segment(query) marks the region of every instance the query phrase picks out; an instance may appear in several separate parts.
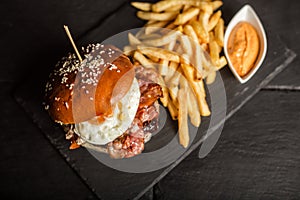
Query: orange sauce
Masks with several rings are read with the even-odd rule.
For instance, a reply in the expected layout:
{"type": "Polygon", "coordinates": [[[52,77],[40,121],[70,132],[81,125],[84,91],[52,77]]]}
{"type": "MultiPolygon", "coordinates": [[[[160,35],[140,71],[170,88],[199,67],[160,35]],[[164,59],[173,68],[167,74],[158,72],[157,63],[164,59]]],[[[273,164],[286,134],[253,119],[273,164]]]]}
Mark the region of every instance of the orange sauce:
{"type": "Polygon", "coordinates": [[[244,21],[239,23],[235,26],[230,34],[228,42],[228,48],[229,58],[232,64],[236,70],[238,74],[242,77],[248,74],[255,65],[259,52],[260,48],[259,46],[260,44],[258,35],[256,29],[249,23],[244,21]]]}

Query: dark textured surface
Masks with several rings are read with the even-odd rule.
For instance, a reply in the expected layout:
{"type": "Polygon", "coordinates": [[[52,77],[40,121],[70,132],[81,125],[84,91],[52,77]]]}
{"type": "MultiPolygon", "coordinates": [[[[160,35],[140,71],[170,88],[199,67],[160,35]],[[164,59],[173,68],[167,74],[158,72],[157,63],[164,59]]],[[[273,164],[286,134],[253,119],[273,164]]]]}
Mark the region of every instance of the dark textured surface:
{"type": "MultiPolygon", "coordinates": [[[[0,29],[1,61],[0,87],[1,119],[0,123],[2,144],[0,148],[0,168],[1,172],[0,193],[4,195],[5,199],[26,198],[37,199],[82,199],[95,198],[94,194],[73,168],[68,164],[57,150],[51,145],[49,141],[14,101],[12,97],[12,89],[20,85],[27,75],[33,74],[34,69],[48,70],[70,47],[62,28],[63,23],[69,25],[76,40],[85,37],[88,30],[93,30],[101,22],[113,11],[118,11],[128,1],[53,1],[49,2],[35,1],[24,2],[16,0],[0,2],[0,29]]],[[[197,158],[197,150],[163,179],[153,191],[149,191],[143,199],[157,198],[162,199],[172,199],[178,197],[193,199],[209,199],[213,198],[226,199],[299,199],[299,165],[299,135],[297,131],[299,127],[299,103],[299,88],[300,62],[299,56],[267,86],[268,90],[262,90],[252,101],[247,104],[233,117],[234,121],[228,121],[218,144],[214,150],[202,161],[197,158]],[[236,124],[245,124],[245,130],[242,134],[236,124]],[[295,92],[282,92],[277,90],[286,90],[295,92]]],[[[277,0],[271,2],[254,0],[248,1],[225,1],[228,9],[224,9],[223,16],[231,17],[238,7],[247,2],[251,4],[261,17],[269,36],[277,37],[293,51],[300,55],[299,36],[299,15],[300,1],[294,0],[287,1],[277,0]]],[[[107,29],[100,32],[94,32],[99,38],[116,31],[134,27],[129,20],[128,25],[121,23],[125,18],[118,24],[111,24],[112,29],[107,29]]],[[[134,9],[128,8],[128,19],[134,19],[134,9]]]]}
{"type": "Polygon", "coordinates": [[[83,36],[89,30],[96,26],[110,14],[127,1],[121,0],[108,1],[86,0],[81,0],[71,1],[67,0],[59,1],[29,1],[13,0],[11,1],[1,1],[0,6],[0,18],[1,32],[0,43],[2,48],[0,56],[2,72],[0,76],[0,80],[19,80],[25,74],[37,69],[54,65],[58,59],[60,59],[70,47],[69,43],[63,29],[64,24],[69,26],[75,40],[83,36]]]}
{"type": "Polygon", "coordinates": [[[11,92],[13,86],[11,83],[1,82],[0,99],[1,118],[0,125],[2,132],[0,136],[1,143],[0,150],[1,154],[0,161],[0,176],[2,177],[0,183],[0,192],[3,199],[42,199],[46,198],[55,199],[68,199],[74,197],[81,199],[96,199],[96,196],[89,190],[81,179],[54,148],[36,126],[30,118],[28,118],[23,109],[15,101],[11,92]]]}
{"type": "MultiPolygon", "coordinates": [[[[72,152],[68,150],[68,144],[65,140],[63,131],[54,126],[55,124],[49,120],[47,113],[43,111],[41,104],[43,98],[39,95],[39,91],[43,91],[44,85],[40,83],[48,76],[48,72],[42,71],[39,76],[43,79],[27,79],[16,89],[16,97],[18,101],[30,115],[33,119],[54,145],[62,154],[70,164],[95,192],[98,197],[105,199],[118,199],[123,198],[130,199],[141,196],[147,190],[169,172],[175,166],[181,161],[179,160],[167,168],[152,172],[140,174],[133,174],[120,172],[112,169],[98,162],[84,149],[72,152]],[[117,193],[114,192],[115,188],[119,188],[117,193]],[[105,182],[98,180],[106,180],[105,182]]],[[[239,84],[228,69],[221,70],[222,79],[224,82],[227,99],[227,114],[229,118],[234,113],[254,95],[260,88],[264,86],[279,73],[286,68],[289,63],[294,59],[294,53],[289,50],[276,36],[271,35],[269,38],[269,49],[265,63],[252,79],[246,84],[239,84]]],[[[115,14],[106,19],[101,25],[82,38],[81,42],[88,41],[101,41],[110,35],[126,30],[125,28],[129,26],[139,26],[139,22],[133,14],[131,18],[127,17],[128,13],[135,11],[129,5],[125,5],[115,14]],[[122,26],[111,27],[111,24],[122,25],[122,26]],[[104,35],[103,30],[107,30],[104,35]],[[132,22],[129,25],[128,21],[132,22]]],[[[202,136],[206,133],[205,130],[208,126],[209,120],[204,119],[198,134],[190,150],[184,153],[181,159],[185,157],[202,142],[202,136]]],[[[150,141],[163,146],[163,140],[154,138],[150,141]]],[[[214,93],[220,93],[221,88],[216,88],[214,93]]],[[[223,110],[218,110],[216,116],[223,110]]],[[[146,144],[151,147],[152,144],[146,144]]]]}
{"type": "Polygon", "coordinates": [[[160,191],[160,199],[300,199],[300,193],[299,189],[300,183],[300,159],[299,155],[300,149],[300,136],[299,132],[300,126],[300,92],[293,92],[262,91],[237,113],[226,123],[219,141],[211,153],[205,159],[199,159],[196,150],[161,181],[156,189],[160,191]]]}

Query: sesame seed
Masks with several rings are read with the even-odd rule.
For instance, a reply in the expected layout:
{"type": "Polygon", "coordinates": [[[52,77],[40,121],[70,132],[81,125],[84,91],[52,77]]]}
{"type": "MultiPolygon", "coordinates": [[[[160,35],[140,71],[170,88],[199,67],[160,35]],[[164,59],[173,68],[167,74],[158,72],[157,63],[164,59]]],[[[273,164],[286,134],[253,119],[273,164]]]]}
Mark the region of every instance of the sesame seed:
{"type": "Polygon", "coordinates": [[[68,110],[69,108],[68,102],[65,102],[65,105],[68,110]]]}

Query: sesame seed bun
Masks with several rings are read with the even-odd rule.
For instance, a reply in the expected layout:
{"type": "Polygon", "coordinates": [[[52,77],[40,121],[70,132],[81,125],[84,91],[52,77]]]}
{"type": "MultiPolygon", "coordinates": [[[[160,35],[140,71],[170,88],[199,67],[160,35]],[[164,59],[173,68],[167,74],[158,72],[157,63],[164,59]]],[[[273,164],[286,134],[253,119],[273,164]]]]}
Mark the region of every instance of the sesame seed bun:
{"type": "Polygon", "coordinates": [[[131,86],[135,75],[132,63],[120,50],[113,46],[107,45],[94,44],[81,49],[81,55],[85,58],[81,64],[75,54],[70,53],[59,61],[50,75],[45,90],[45,106],[48,111],[50,116],[53,120],[62,124],[74,124],[89,120],[97,116],[99,121],[103,121],[105,117],[110,117],[113,113],[113,109],[116,103],[127,93],[131,86]]]}

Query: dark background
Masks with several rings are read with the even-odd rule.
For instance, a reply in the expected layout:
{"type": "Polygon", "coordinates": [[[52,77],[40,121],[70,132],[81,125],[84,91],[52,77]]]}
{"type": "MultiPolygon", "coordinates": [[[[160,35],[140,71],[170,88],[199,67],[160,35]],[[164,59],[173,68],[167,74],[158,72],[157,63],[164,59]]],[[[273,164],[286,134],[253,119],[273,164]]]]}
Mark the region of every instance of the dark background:
{"type": "MultiPolygon", "coordinates": [[[[36,70],[47,69],[52,66],[71,48],[62,27],[65,23],[70,27],[75,40],[80,40],[85,34],[98,26],[103,20],[129,2],[120,0],[109,1],[97,0],[28,1],[12,0],[5,0],[0,2],[0,70],[0,106],[1,111],[0,126],[1,131],[0,138],[0,194],[6,199],[24,198],[37,199],[93,199],[97,198],[85,183],[61,156],[30,118],[16,102],[13,96],[13,92],[23,81],[29,77],[35,78],[34,74],[36,70]]],[[[194,152],[157,184],[144,198],[165,199],[300,199],[300,130],[300,60],[297,56],[291,64],[262,90],[225,124],[224,130],[215,148],[206,158],[201,160],[197,158],[198,151],[194,152]]],[[[300,39],[299,17],[300,1],[294,0],[284,1],[280,0],[264,1],[253,0],[251,1],[237,1],[244,3],[249,2],[260,15],[269,34],[277,34],[284,44],[297,54],[300,54],[300,39]]],[[[225,0],[224,3],[232,4],[232,1],[225,0]]]]}

